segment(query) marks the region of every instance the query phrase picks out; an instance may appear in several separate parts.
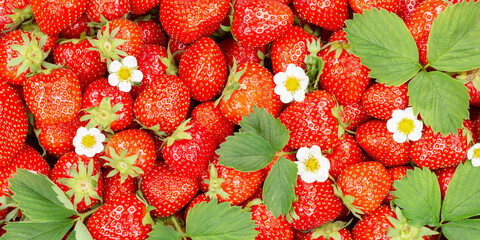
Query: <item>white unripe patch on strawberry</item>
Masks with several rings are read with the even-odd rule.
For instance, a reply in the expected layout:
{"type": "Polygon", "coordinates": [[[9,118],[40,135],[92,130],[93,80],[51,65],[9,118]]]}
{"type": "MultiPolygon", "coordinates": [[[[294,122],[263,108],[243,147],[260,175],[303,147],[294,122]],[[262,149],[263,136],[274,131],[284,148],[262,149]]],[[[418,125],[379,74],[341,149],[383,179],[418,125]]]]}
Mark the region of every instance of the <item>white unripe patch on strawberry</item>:
{"type": "Polygon", "coordinates": [[[108,79],[109,84],[113,86],[118,86],[119,90],[124,92],[128,92],[131,90],[131,86],[137,84],[141,83],[143,77],[143,73],[137,69],[138,67],[136,58],[133,56],[126,56],[121,63],[116,60],[111,63],[108,67],[109,74],[108,79]]]}
{"type": "Polygon", "coordinates": [[[281,72],[277,73],[274,77],[274,81],[276,85],[274,92],[280,96],[280,100],[284,103],[288,103],[294,100],[301,103],[305,98],[305,94],[309,81],[309,79],[302,68],[298,67],[293,64],[289,64],[285,72],[281,72]]]}
{"type": "Polygon", "coordinates": [[[104,149],[103,142],[105,139],[105,135],[100,132],[97,128],[91,128],[79,127],[73,140],[73,144],[75,148],[75,152],[79,155],[84,155],[88,157],[92,157],[96,154],[102,152],[104,149]]]}
{"type": "Polygon", "coordinates": [[[415,141],[419,140],[422,136],[423,122],[417,119],[417,117],[413,113],[413,109],[410,107],[403,110],[395,110],[392,114],[392,118],[387,121],[387,127],[388,131],[393,133],[393,138],[397,143],[402,143],[408,140],[415,141]]]}
{"type": "Polygon", "coordinates": [[[321,150],[317,145],[313,145],[311,148],[303,147],[298,150],[296,156],[297,160],[296,162],[298,169],[298,174],[304,182],[308,183],[312,183],[316,181],[323,182],[328,179],[330,166],[330,162],[326,157],[322,155],[321,150]]]}
{"type": "Polygon", "coordinates": [[[467,152],[467,156],[471,161],[473,166],[476,167],[480,166],[480,143],[476,143],[472,147],[471,146],[467,152]]]}

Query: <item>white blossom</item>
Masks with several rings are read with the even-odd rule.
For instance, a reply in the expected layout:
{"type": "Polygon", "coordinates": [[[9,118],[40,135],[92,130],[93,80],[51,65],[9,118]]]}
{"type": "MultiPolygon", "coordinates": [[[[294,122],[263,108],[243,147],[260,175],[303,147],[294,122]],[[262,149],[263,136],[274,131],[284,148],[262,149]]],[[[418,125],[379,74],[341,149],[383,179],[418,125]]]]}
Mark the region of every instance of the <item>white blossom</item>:
{"type": "Polygon", "coordinates": [[[85,155],[88,157],[92,157],[96,154],[101,152],[105,149],[102,142],[105,140],[105,135],[100,132],[97,128],[92,128],[88,129],[84,127],[78,128],[75,136],[73,140],[73,144],[75,147],[75,152],[79,155],[85,155]]]}
{"type": "Polygon", "coordinates": [[[297,161],[296,162],[298,169],[298,174],[304,182],[308,183],[312,183],[316,181],[323,182],[328,179],[330,166],[330,162],[326,157],[322,155],[320,147],[314,144],[311,148],[303,147],[298,150],[296,154],[297,161]]]}
{"type": "Polygon", "coordinates": [[[141,71],[137,70],[137,61],[135,57],[131,56],[126,56],[122,61],[122,63],[116,60],[111,63],[108,67],[109,74],[108,79],[109,84],[113,86],[118,86],[119,90],[126,92],[130,92],[132,84],[141,82],[143,78],[143,75],[141,71]]]}
{"type": "Polygon", "coordinates": [[[281,72],[277,73],[274,77],[274,81],[276,85],[274,92],[280,96],[280,100],[284,103],[288,103],[294,100],[298,102],[302,102],[305,98],[305,94],[309,81],[309,79],[302,68],[298,67],[293,64],[289,64],[285,72],[281,72]]]}
{"type": "Polygon", "coordinates": [[[393,133],[393,138],[397,143],[402,143],[408,140],[415,141],[419,140],[422,136],[423,122],[419,120],[414,116],[413,111],[411,107],[404,110],[395,110],[392,114],[392,118],[387,121],[387,127],[388,131],[393,133]]]}

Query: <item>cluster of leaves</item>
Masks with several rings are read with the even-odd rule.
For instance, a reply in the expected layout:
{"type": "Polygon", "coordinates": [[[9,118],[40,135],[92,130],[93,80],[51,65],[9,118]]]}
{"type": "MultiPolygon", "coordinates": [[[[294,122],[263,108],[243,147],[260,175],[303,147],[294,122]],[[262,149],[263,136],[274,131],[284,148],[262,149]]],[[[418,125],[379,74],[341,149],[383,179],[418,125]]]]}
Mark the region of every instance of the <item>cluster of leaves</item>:
{"type": "Polygon", "coordinates": [[[472,70],[480,67],[480,7],[480,2],[464,1],[449,6],[437,16],[432,25],[428,41],[427,56],[429,63],[423,67],[419,62],[419,54],[415,41],[402,20],[395,14],[389,13],[385,10],[372,9],[371,11],[364,11],[362,15],[356,14],[352,20],[346,21],[346,36],[352,46],[351,51],[362,60],[362,64],[371,69],[370,76],[380,83],[398,86],[408,82],[408,94],[414,113],[421,116],[426,125],[430,125],[435,132],[440,132],[445,135],[456,133],[458,129],[462,127],[463,120],[468,118],[469,95],[467,89],[462,82],[451,77],[450,74],[472,70]],[[437,70],[430,71],[431,67],[437,70]]]}

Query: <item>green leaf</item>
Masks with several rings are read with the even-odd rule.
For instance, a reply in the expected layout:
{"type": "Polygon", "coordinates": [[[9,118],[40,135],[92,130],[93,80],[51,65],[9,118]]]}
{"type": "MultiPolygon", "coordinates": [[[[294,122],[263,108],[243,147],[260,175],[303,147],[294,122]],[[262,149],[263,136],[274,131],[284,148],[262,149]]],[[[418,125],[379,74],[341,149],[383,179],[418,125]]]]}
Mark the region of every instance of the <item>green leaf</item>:
{"type": "Polygon", "coordinates": [[[369,76],[372,78],[376,78],[378,82],[388,85],[393,85],[398,86],[404,83],[413,77],[421,68],[419,62],[419,56],[415,41],[401,18],[399,18],[396,14],[388,12],[384,9],[379,10],[375,8],[371,10],[363,11],[363,14],[355,14],[353,20],[347,20],[345,32],[347,33],[346,37],[351,45],[351,49],[352,53],[360,58],[362,64],[371,69],[369,76]]]}
{"type": "Polygon", "coordinates": [[[202,202],[194,206],[188,213],[186,221],[186,235],[195,240],[250,240],[255,238],[259,233],[255,230],[256,225],[255,221],[251,220],[251,213],[244,211],[240,206],[231,206],[229,202],[217,203],[215,199],[208,203],[202,202]]]}
{"type": "Polygon", "coordinates": [[[480,32],[480,2],[468,1],[470,2],[463,1],[449,6],[441,12],[433,22],[428,41],[427,50],[427,57],[431,66],[439,70],[454,72],[471,70],[480,67],[480,32]]]}
{"type": "Polygon", "coordinates": [[[149,234],[149,240],[178,240],[182,239],[182,235],[178,232],[160,223],[158,224],[153,225],[153,229],[149,234]]]}
{"type": "Polygon", "coordinates": [[[65,195],[62,190],[58,188],[55,184],[44,175],[38,175],[23,169],[18,169],[17,174],[14,174],[12,179],[9,180],[10,184],[10,190],[15,194],[11,197],[18,202],[19,207],[25,215],[34,221],[44,221],[63,220],[77,214],[70,201],[65,195]]]}
{"type": "Polygon", "coordinates": [[[93,239],[90,233],[85,225],[81,220],[77,220],[74,229],[72,233],[72,236],[74,233],[75,238],[79,240],[93,240],[93,239]]]}
{"type": "Polygon", "coordinates": [[[289,132],[285,126],[279,120],[275,118],[263,108],[259,108],[255,105],[253,108],[253,112],[248,115],[243,117],[239,124],[241,127],[240,132],[249,132],[261,136],[270,143],[274,150],[280,152],[285,146],[289,140],[289,132]]]}
{"type": "Polygon", "coordinates": [[[293,162],[282,157],[278,157],[280,158],[275,162],[264,183],[262,196],[267,209],[271,211],[275,217],[281,216],[279,215],[285,216],[291,208],[292,204],[296,197],[295,194],[295,187],[297,184],[297,174],[298,172],[297,165],[293,162]]]}
{"type": "Polygon", "coordinates": [[[216,152],[219,156],[219,164],[224,166],[233,168],[239,171],[248,172],[256,171],[262,169],[272,161],[276,153],[272,146],[262,137],[252,133],[246,132],[248,133],[237,133],[233,136],[227,137],[225,142],[221,144],[219,148],[216,152]]]}
{"type": "Polygon", "coordinates": [[[400,207],[405,217],[410,220],[409,223],[415,226],[424,226],[422,225],[436,226],[439,224],[441,201],[440,187],[436,175],[426,168],[422,169],[416,168],[413,170],[407,170],[407,177],[394,181],[393,187],[397,189],[391,193],[395,196],[394,203],[400,207]]]}
{"type": "Polygon", "coordinates": [[[458,220],[480,215],[480,177],[480,168],[473,167],[472,163],[468,162],[465,164],[460,163],[457,167],[455,173],[450,182],[443,202],[441,215],[442,217],[442,221],[451,221],[458,220]]]}
{"type": "Polygon", "coordinates": [[[10,222],[4,227],[7,232],[0,238],[3,240],[44,240],[61,239],[68,231],[73,225],[75,220],[73,219],[65,219],[61,220],[41,222],[10,222]]]}
{"type": "Polygon", "coordinates": [[[441,72],[437,71],[427,72],[421,71],[414,77],[408,85],[408,93],[410,105],[413,107],[414,114],[420,114],[425,124],[431,126],[434,132],[440,132],[444,135],[451,133],[456,134],[459,128],[463,127],[463,120],[468,118],[469,114],[468,110],[469,104],[469,98],[468,91],[464,84],[441,72]]]}
{"type": "Polygon", "coordinates": [[[466,220],[453,221],[442,225],[442,231],[446,238],[450,240],[459,240],[474,239],[478,239],[480,234],[480,219],[464,219],[466,220]]]}

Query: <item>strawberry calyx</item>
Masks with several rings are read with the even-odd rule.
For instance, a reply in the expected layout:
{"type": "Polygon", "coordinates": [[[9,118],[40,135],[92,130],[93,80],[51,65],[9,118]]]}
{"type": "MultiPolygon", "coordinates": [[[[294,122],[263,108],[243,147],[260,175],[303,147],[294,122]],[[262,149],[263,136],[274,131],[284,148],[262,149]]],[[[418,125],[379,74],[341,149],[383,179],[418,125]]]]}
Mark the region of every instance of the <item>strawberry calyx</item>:
{"type": "Polygon", "coordinates": [[[351,221],[347,223],[347,222],[340,221],[336,221],[334,222],[329,222],[322,225],[312,231],[313,232],[311,237],[312,239],[316,239],[320,237],[322,237],[325,239],[342,240],[341,235],[339,231],[340,230],[346,227],[350,224],[351,221]]]}
{"type": "Polygon", "coordinates": [[[403,215],[399,207],[395,207],[394,212],[395,210],[396,218],[387,215],[387,218],[393,226],[387,230],[387,236],[393,239],[404,240],[422,240],[424,236],[429,236],[438,234],[438,232],[430,229],[424,226],[420,227],[414,226],[408,224],[407,220],[403,215]]]}
{"type": "Polygon", "coordinates": [[[155,207],[149,204],[148,203],[143,194],[139,189],[136,193],[136,196],[138,200],[144,204],[145,204],[147,211],[145,215],[142,220],[142,225],[145,226],[148,224],[154,225],[155,223],[151,216],[150,212],[155,209],[156,209],[155,207]]]}
{"type": "Polygon", "coordinates": [[[43,47],[47,38],[47,37],[41,38],[39,42],[35,36],[35,35],[31,38],[24,33],[21,34],[21,35],[25,45],[21,45],[15,44],[10,45],[11,48],[19,53],[19,56],[13,59],[7,63],[6,67],[11,67],[19,65],[16,75],[18,76],[27,71],[28,69],[29,73],[26,75],[28,77],[38,73],[42,71],[42,68],[48,68],[55,65],[48,62],[44,60],[48,57],[48,52],[43,52],[43,47]]]}
{"type": "Polygon", "coordinates": [[[352,214],[359,219],[361,219],[361,215],[364,214],[363,211],[353,204],[354,200],[355,202],[355,197],[350,195],[344,195],[342,191],[338,186],[337,184],[333,184],[333,186],[334,194],[341,199],[343,203],[352,214]]]}
{"type": "Polygon", "coordinates": [[[14,8],[12,14],[7,14],[6,16],[12,20],[12,22],[7,24],[6,23],[5,30],[2,32],[9,32],[15,29],[16,29],[25,21],[33,18],[33,12],[30,5],[29,4],[24,7],[26,8],[20,9],[14,8]]]}
{"type": "Polygon", "coordinates": [[[459,73],[455,78],[461,81],[465,84],[471,81],[474,87],[477,91],[480,91],[480,68],[479,68],[468,71],[459,73]]]}
{"type": "Polygon", "coordinates": [[[0,210],[10,209],[8,214],[6,215],[4,219],[0,220],[0,225],[8,223],[13,221],[18,217],[20,212],[19,211],[18,204],[8,193],[8,195],[0,197],[0,210]]]}
{"type": "Polygon", "coordinates": [[[356,133],[347,129],[347,128],[351,121],[345,123],[341,120],[340,113],[344,112],[343,111],[343,107],[337,104],[336,106],[331,109],[331,112],[332,114],[336,119],[339,126],[338,127],[338,137],[342,139],[344,138],[346,132],[353,134],[355,134],[356,133]]]}
{"type": "Polygon", "coordinates": [[[175,141],[179,140],[188,139],[192,139],[192,137],[189,133],[185,132],[190,129],[193,126],[191,125],[187,125],[190,123],[191,119],[187,119],[180,124],[170,136],[166,138],[163,144],[165,144],[166,143],[169,148],[175,141]]]}
{"type": "Polygon", "coordinates": [[[134,121],[138,123],[140,125],[140,129],[145,130],[149,130],[159,137],[160,139],[160,140],[164,141],[165,140],[167,136],[167,132],[163,131],[160,131],[160,124],[157,124],[153,126],[149,127],[145,125],[140,121],[138,119],[134,119],[134,121]]]}
{"type": "Polygon", "coordinates": [[[226,85],[221,95],[215,102],[216,107],[222,98],[224,102],[228,101],[233,93],[237,90],[241,89],[242,86],[238,83],[240,78],[241,78],[247,69],[246,65],[241,71],[237,72],[238,66],[236,59],[234,57],[233,62],[234,62],[229,74],[226,85]]]}
{"type": "Polygon", "coordinates": [[[91,198],[101,201],[102,199],[98,194],[95,189],[97,188],[100,175],[100,172],[98,172],[94,175],[93,173],[94,169],[93,162],[92,158],[86,168],[79,158],[78,164],[73,164],[69,171],[71,178],[61,178],[56,181],[70,188],[66,193],[69,198],[73,197],[74,201],[73,203],[75,206],[83,200],[86,206],[90,206],[92,203],[91,198]]]}
{"type": "Polygon", "coordinates": [[[178,66],[176,66],[174,58],[176,55],[181,53],[185,51],[186,50],[181,50],[174,52],[176,53],[171,54],[170,41],[167,47],[167,58],[163,58],[163,57],[160,59],[162,63],[163,64],[167,67],[166,72],[167,75],[172,75],[177,76],[178,74],[178,66]]]}
{"type": "Polygon", "coordinates": [[[209,179],[204,179],[204,183],[208,184],[208,191],[206,192],[206,196],[210,199],[216,199],[218,195],[224,199],[228,199],[229,198],[229,194],[224,191],[221,187],[221,184],[226,180],[218,177],[218,173],[216,168],[214,164],[210,164],[209,169],[209,179]]]}
{"type": "Polygon", "coordinates": [[[321,44],[321,39],[311,41],[307,40],[307,49],[309,53],[307,56],[305,56],[304,62],[306,66],[306,74],[309,78],[308,92],[318,89],[319,78],[324,67],[324,63],[321,57],[317,56],[321,49],[322,49],[321,44]]]}
{"type": "Polygon", "coordinates": [[[99,105],[99,106],[92,107],[84,110],[87,114],[81,117],[79,121],[88,121],[86,128],[92,128],[99,127],[99,129],[112,134],[115,133],[110,128],[111,123],[116,120],[120,118],[121,114],[117,114],[118,111],[123,108],[123,104],[120,103],[113,106],[111,106],[110,97],[104,97],[99,105]]]}
{"type": "Polygon", "coordinates": [[[91,39],[89,40],[93,47],[88,49],[91,50],[100,52],[102,62],[103,61],[107,61],[107,66],[114,60],[120,61],[122,55],[123,57],[127,56],[127,53],[117,48],[129,40],[119,39],[114,38],[118,33],[121,27],[118,27],[110,31],[109,22],[107,22],[106,27],[104,31],[97,31],[97,39],[91,39]]]}
{"type": "Polygon", "coordinates": [[[113,147],[108,147],[109,153],[111,157],[104,156],[100,157],[108,162],[104,165],[114,168],[106,177],[111,177],[117,174],[120,174],[122,184],[129,175],[134,178],[145,173],[143,171],[139,166],[133,166],[139,156],[139,153],[130,156],[126,156],[129,149],[123,149],[118,155],[113,147]]]}

